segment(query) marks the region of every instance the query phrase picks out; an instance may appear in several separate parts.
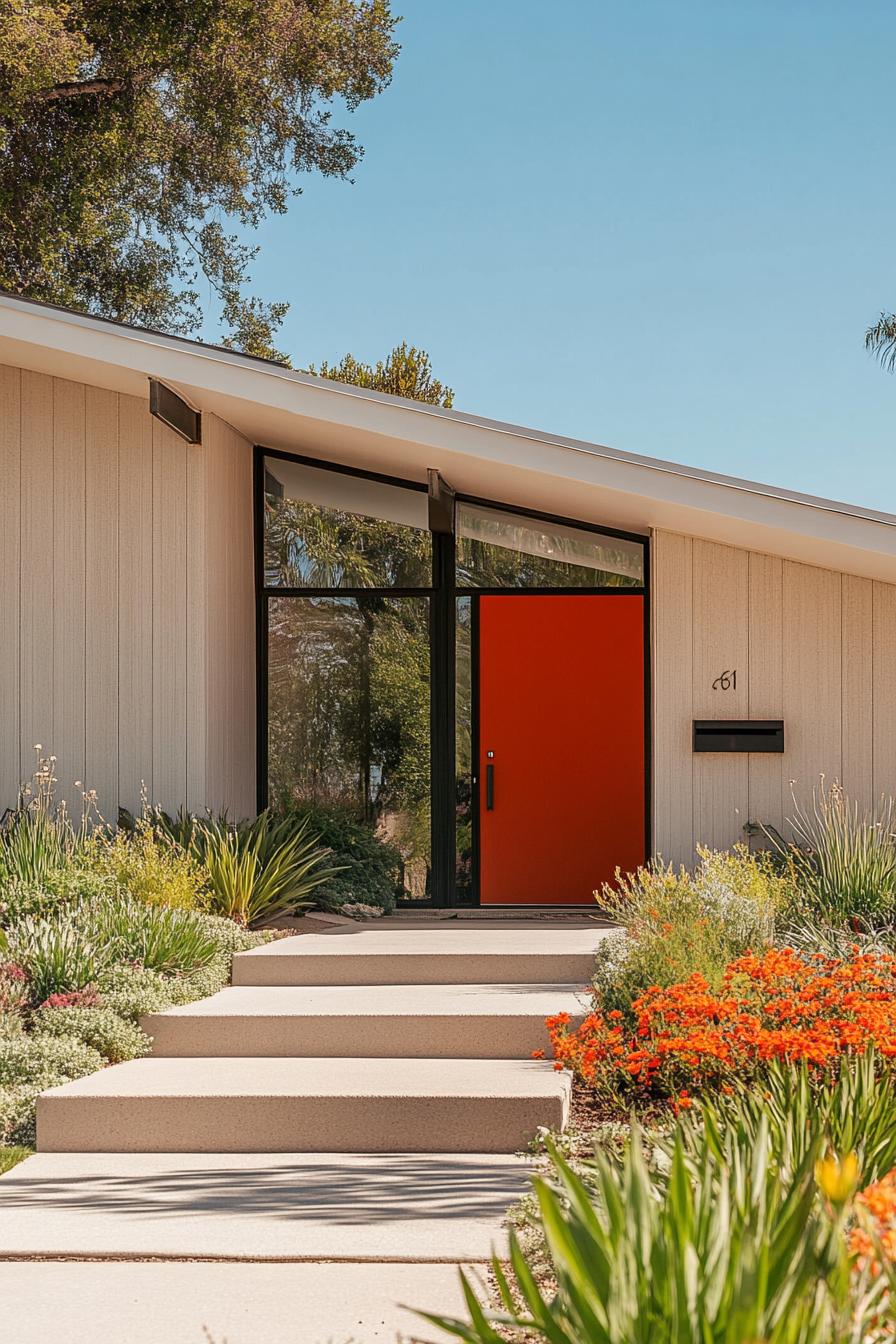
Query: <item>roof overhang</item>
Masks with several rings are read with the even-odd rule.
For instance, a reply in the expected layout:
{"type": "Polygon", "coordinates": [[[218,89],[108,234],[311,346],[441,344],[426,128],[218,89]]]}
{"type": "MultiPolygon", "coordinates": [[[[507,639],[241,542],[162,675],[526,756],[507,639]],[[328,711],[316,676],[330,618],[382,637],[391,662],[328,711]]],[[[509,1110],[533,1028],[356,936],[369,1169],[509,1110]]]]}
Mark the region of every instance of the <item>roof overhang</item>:
{"type": "Polygon", "coordinates": [[[11,296],[0,296],[0,362],[148,398],[150,377],[166,381],[200,410],[223,417],[251,442],[425,482],[428,468],[437,468],[458,492],[639,533],[661,528],[896,583],[896,516],[817,498],[331,382],[215,347],[109,322],[11,296]]]}

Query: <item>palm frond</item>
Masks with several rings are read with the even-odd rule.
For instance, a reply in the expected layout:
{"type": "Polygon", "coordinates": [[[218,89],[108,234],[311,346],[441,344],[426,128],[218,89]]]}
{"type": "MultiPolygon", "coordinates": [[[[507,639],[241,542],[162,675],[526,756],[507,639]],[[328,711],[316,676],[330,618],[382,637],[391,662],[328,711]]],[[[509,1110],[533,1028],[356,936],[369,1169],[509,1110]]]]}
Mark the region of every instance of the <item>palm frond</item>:
{"type": "Polygon", "coordinates": [[[896,314],[882,312],[877,323],[867,329],[865,336],[865,348],[877,357],[882,367],[889,372],[896,370],[896,314]]]}

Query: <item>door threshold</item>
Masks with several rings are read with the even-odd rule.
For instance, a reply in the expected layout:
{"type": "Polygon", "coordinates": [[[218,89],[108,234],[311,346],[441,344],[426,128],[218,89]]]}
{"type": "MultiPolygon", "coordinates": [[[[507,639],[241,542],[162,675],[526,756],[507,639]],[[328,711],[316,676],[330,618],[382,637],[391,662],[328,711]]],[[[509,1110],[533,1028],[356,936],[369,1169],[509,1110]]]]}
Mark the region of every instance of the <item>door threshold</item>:
{"type": "Polygon", "coordinates": [[[581,920],[603,924],[612,922],[605,913],[587,908],[573,906],[559,907],[520,905],[518,906],[483,907],[458,912],[457,918],[473,920],[492,920],[529,918],[542,921],[556,920],[560,921],[581,920]]]}
{"type": "Polygon", "coordinates": [[[497,906],[432,908],[416,910],[408,906],[401,907],[393,911],[387,918],[395,920],[399,919],[481,921],[518,920],[528,918],[541,921],[566,921],[575,920],[606,925],[614,922],[608,914],[598,908],[571,905],[541,906],[523,904],[497,906]]]}

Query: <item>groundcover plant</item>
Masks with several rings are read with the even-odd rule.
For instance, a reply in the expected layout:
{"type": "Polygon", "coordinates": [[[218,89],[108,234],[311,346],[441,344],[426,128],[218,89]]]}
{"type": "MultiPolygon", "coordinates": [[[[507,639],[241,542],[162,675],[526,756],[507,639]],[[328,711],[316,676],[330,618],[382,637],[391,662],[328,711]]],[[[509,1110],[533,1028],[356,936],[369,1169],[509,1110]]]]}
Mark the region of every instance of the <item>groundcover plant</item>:
{"type": "Polygon", "coordinates": [[[179,818],[180,835],[149,805],[123,828],[106,825],[90,790],[82,790],[82,815],[74,821],[56,795],[55,758],[39,754],[34,778],[22,789],[18,807],[0,823],[0,1170],[27,1152],[35,1137],[35,1100],[40,1091],[148,1052],[151,1042],[138,1023],[142,1015],[206,996],[229,982],[232,956],[276,935],[248,930],[247,924],[301,908],[309,891],[328,874],[326,854],[307,822],[276,821],[265,814],[256,821],[236,824],[223,817],[179,818]]]}

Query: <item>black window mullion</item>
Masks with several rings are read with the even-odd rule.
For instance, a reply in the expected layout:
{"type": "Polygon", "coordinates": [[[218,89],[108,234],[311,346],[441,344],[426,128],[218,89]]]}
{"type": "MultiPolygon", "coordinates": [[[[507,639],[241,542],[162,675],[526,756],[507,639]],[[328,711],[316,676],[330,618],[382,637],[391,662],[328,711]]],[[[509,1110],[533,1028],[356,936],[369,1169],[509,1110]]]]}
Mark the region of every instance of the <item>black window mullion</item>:
{"type": "Polygon", "coordinates": [[[434,566],[434,587],[431,610],[431,775],[432,799],[432,903],[441,906],[453,904],[454,892],[455,836],[454,831],[455,809],[455,769],[454,752],[455,718],[454,688],[455,676],[454,575],[455,556],[454,537],[447,534],[433,534],[434,566]]]}

